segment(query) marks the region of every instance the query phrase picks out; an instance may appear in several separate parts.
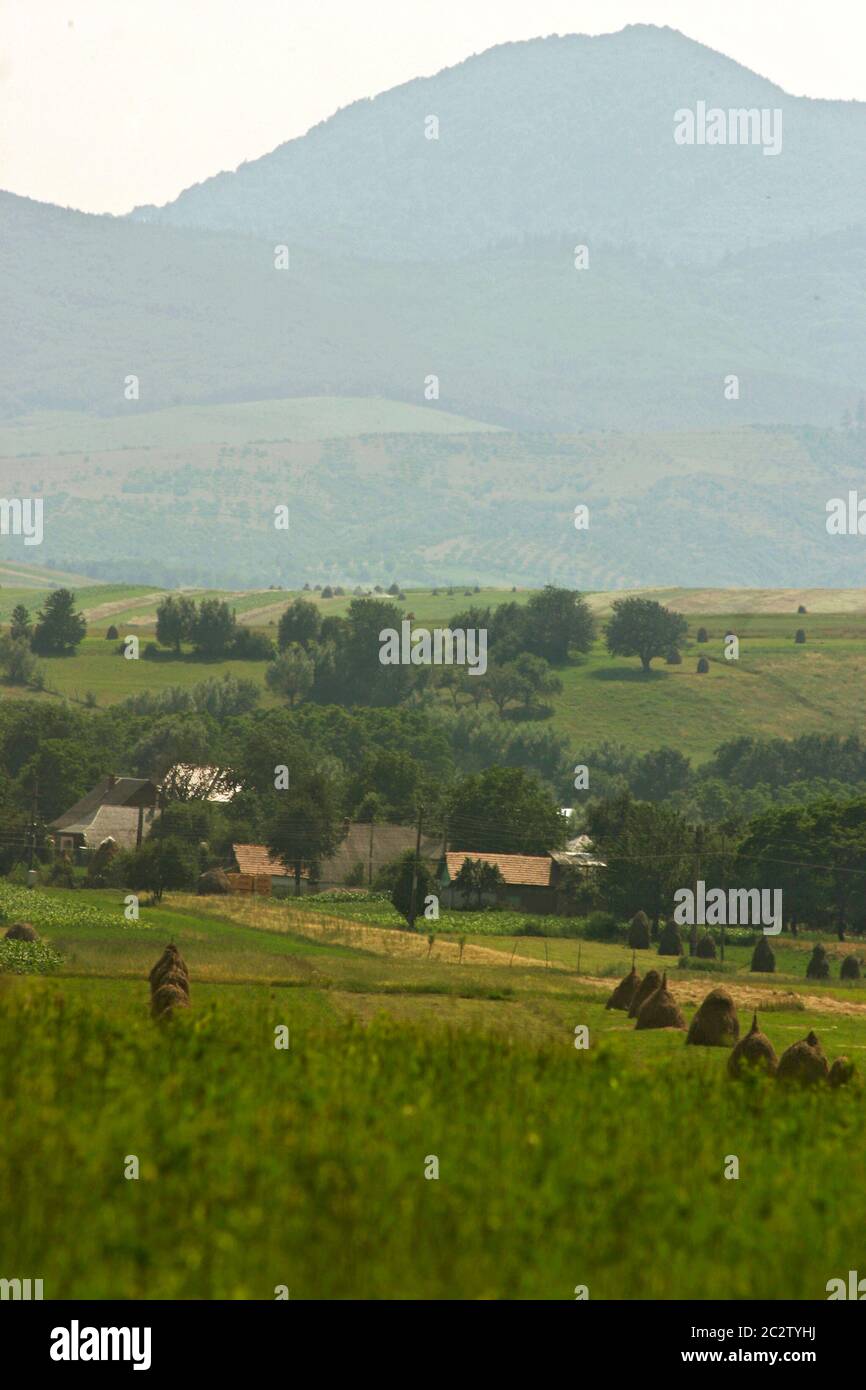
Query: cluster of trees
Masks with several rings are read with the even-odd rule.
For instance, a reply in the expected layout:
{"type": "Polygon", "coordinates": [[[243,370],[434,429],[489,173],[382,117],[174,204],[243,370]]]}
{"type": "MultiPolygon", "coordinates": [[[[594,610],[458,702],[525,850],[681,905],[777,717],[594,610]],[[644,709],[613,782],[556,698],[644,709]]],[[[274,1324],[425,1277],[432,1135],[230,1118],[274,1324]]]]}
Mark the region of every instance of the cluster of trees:
{"type": "Polygon", "coordinates": [[[549,712],[544,702],[562,688],[552,666],[589,650],[595,635],[594,621],[584,600],[578,593],[549,586],[522,605],[512,601],[495,608],[469,609],[454,615],[447,624],[452,631],[486,631],[489,669],[483,674],[471,673],[466,666],[382,666],[379,633],[388,628],[399,632],[405,614],[388,599],[368,597],[353,600],[345,617],[323,616],[320,607],[301,597],[293,601],[281,616],[277,634],[278,656],[266,673],[269,686],[284,697],[292,708],[306,701],[329,704],[393,706],[439,688],[448,692],[456,709],[463,703],[490,701],[502,716],[510,707],[526,714],[549,712]]]}
{"type": "MultiPolygon", "coordinates": [[[[866,931],[866,900],[862,892],[866,874],[866,796],[853,799],[820,798],[808,806],[775,807],[740,826],[695,824],[670,806],[638,801],[628,795],[597,801],[588,815],[587,830],[606,866],[597,877],[597,903],[623,920],[643,909],[657,929],[660,918],[672,915],[675,892],[703,880],[709,887],[781,889],[785,923],[793,929],[804,922],[817,929],[835,930],[842,940],[847,930],[866,931]]],[[[699,928],[692,929],[695,943],[699,928]]]]}
{"type": "Polygon", "coordinates": [[[829,795],[842,800],[866,795],[866,747],[857,735],[848,736],[812,734],[789,740],[740,736],[722,743],[710,760],[695,769],[678,748],[664,747],[640,755],[633,749],[610,741],[577,752],[573,763],[590,768],[590,786],[584,797],[587,802],[629,791],[638,800],[665,802],[693,821],[742,823],[776,805],[804,805],[829,795]]]}
{"type": "Polygon", "coordinates": [[[183,643],[191,643],[197,656],[208,659],[269,660],[274,656],[274,645],[265,634],[238,624],[235,611],[224,600],[206,598],[197,603],[186,595],[169,594],[162,599],[157,608],[156,636],[159,644],[172,649],[176,655],[180,655],[183,643]]]}
{"type": "Polygon", "coordinates": [[[0,668],[7,683],[41,688],[44,684],[44,676],[37,661],[37,656],[71,656],[86,634],[87,624],[83,614],[76,609],[76,595],[68,589],[58,588],[47,595],[34,623],[27,608],[22,604],[17,605],[12,611],[9,632],[0,638],[0,668]]]}

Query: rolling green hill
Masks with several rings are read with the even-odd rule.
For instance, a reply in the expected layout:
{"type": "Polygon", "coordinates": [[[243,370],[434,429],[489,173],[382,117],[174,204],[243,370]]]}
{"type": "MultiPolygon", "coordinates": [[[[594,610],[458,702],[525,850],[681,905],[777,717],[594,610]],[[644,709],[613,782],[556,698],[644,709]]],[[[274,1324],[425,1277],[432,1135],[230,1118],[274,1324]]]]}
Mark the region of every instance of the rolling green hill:
{"type": "Polygon", "coordinates": [[[132,581],[157,587],[261,588],[321,583],[431,586],[468,581],[503,586],[556,582],[586,590],[679,586],[854,587],[862,581],[863,537],[827,535],[826,501],[861,485],[864,431],[734,428],[708,431],[594,432],[567,435],[494,431],[435,415],[443,430],[422,429],[424,409],[391,402],[267,402],[242,406],[169,410],[99,421],[73,420],[74,451],[61,448],[67,421],[47,415],[1,431],[0,496],[44,498],[44,541],[37,554],[18,537],[0,536],[0,561],[17,568],[33,562],[107,582],[132,581]],[[342,437],[318,437],[341,421],[347,429],[380,424],[379,431],[342,437]],[[589,529],[576,531],[573,512],[580,503],[590,508],[589,529]],[[274,530],[275,508],[289,506],[290,531],[274,530]]]}
{"type": "MultiPolygon", "coordinates": [[[[689,636],[680,667],[656,662],[649,677],[642,675],[638,661],[609,657],[601,634],[588,658],[561,671],[563,692],[552,699],[552,717],[540,725],[565,735],[575,755],[608,739],[642,752],[664,745],[676,746],[696,763],[706,760],[721,742],[744,733],[764,737],[792,737],[809,732],[862,733],[864,685],[866,681],[866,589],[833,592],[668,590],[648,593],[689,616],[689,636]],[[723,635],[731,629],[740,637],[739,661],[725,661],[723,635]],[[705,676],[696,672],[698,656],[707,656],[711,668],[705,676]],[[700,645],[695,641],[699,626],[707,627],[710,641],[700,645]],[[795,631],[806,630],[806,645],[794,644],[795,631]],[[796,613],[805,601],[807,615],[796,613]]],[[[142,646],[154,636],[155,609],[161,592],[142,586],[113,586],[84,589],[78,599],[89,620],[89,634],[74,657],[41,659],[48,689],[38,699],[69,698],[81,703],[111,704],[135,693],[174,686],[191,687],[207,678],[230,672],[260,684],[264,705],[280,703],[265,685],[265,662],[201,661],[188,652],[179,659],[126,661],[119,653],[119,643],[104,638],[109,625],[138,636],[142,646]]],[[[458,586],[452,591],[408,590],[400,608],[414,614],[415,625],[441,626],[463,608],[526,600],[531,590],[482,589],[477,595],[458,586]]],[[[190,591],[224,597],[236,610],[239,621],[275,637],[278,617],[293,595],[287,591],[190,591]]],[[[0,588],[0,620],[5,621],[17,601],[35,610],[48,590],[0,588]]],[[[331,616],[345,613],[352,595],[327,599],[312,593],[303,595],[331,616]]],[[[617,593],[590,593],[588,600],[602,624],[617,593]]],[[[21,688],[0,685],[0,698],[21,698],[21,688]]]]}

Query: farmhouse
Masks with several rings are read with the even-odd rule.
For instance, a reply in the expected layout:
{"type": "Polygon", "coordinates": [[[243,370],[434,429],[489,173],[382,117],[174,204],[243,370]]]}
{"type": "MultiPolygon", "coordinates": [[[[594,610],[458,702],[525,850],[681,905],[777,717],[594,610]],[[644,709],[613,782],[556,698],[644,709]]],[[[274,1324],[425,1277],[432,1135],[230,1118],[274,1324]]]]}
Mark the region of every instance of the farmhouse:
{"type": "Polygon", "coordinates": [[[542,913],[555,912],[557,904],[556,865],[549,854],[536,856],[451,851],[446,853],[440,862],[438,880],[443,906],[459,908],[476,906],[478,902],[475,894],[467,894],[454,887],[454,882],[466,858],[497,866],[505,883],[497,894],[487,893],[481,895],[481,905],[495,904],[498,898],[500,905],[522,910],[542,913]]]}
{"type": "Polygon", "coordinates": [[[589,836],[583,835],[567,842],[565,849],[537,856],[479,853],[464,850],[448,852],[440,860],[438,880],[444,906],[462,908],[480,905],[500,905],[523,911],[542,913],[556,913],[564,910],[565,900],[563,889],[566,878],[574,868],[588,876],[604,863],[595,857],[589,836]],[[496,865],[504,881],[497,891],[483,893],[463,892],[453,884],[466,858],[480,863],[496,865]]]}
{"type": "Polygon", "coordinates": [[[149,831],[160,812],[160,788],[151,780],[109,774],[101,779],[89,792],[49,826],[57,853],[71,853],[86,848],[95,849],[104,839],[111,837],[121,849],[137,848],[149,831]]]}
{"type": "MultiPolygon", "coordinates": [[[[336,851],[317,866],[303,866],[302,877],[302,892],[314,892],[336,887],[369,887],[379,871],[407,850],[415,849],[416,833],[413,828],[390,823],[370,823],[345,821],[343,838],[336,851]]],[[[277,896],[294,891],[294,875],[280,861],[273,859],[264,845],[234,844],[233,849],[233,864],[228,870],[229,881],[235,891],[253,891],[277,896]]],[[[435,862],[441,850],[441,837],[421,836],[421,859],[435,862]]]]}

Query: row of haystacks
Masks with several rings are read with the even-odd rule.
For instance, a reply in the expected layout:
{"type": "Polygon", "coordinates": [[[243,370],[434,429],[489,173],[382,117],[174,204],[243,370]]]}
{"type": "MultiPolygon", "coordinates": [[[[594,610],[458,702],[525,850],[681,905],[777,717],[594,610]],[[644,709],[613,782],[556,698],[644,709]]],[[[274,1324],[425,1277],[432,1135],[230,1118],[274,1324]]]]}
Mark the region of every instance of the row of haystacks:
{"type": "Polygon", "coordinates": [[[190,1007],[189,975],[188,968],[177,947],[171,942],[165,949],[149,974],[151,997],[151,1011],[153,1018],[162,1020],[171,1018],[175,1009],[190,1007]]]}
{"type": "MultiPolygon", "coordinates": [[[[806,969],[806,978],[819,981],[830,979],[830,958],[825,947],[821,943],[814,944],[806,969]]],[[[776,968],[775,955],[767,938],[763,935],[758,941],[753,952],[750,969],[754,973],[774,973],[776,968]]],[[[849,981],[860,980],[862,973],[861,960],[855,955],[848,955],[842,959],[840,969],[840,979],[849,981]]]]}
{"type": "Polygon", "coordinates": [[[812,1031],[805,1039],[792,1044],[779,1059],[769,1038],[759,1030],[756,1011],[749,1031],[742,1039],[734,999],[726,988],[718,987],[709,992],[700,1004],[687,1028],[683,1013],[667,986],[667,976],[650,969],[642,981],[633,965],[631,970],[618,984],[607,1001],[606,1008],[624,1010],[635,1022],[636,1029],[674,1028],[687,1031],[686,1045],[732,1047],[727,1069],[732,1077],[739,1077],[745,1069],[757,1067],[781,1079],[810,1083],[826,1079],[834,1087],[847,1083],[854,1074],[854,1065],[843,1055],[830,1066],[816,1035],[812,1031]]]}
{"type": "MultiPolygon", "coordinates": [[[[640,909],[629,922],[627,942],[631,950],[645,950],[651,947],[652,929],[649,917],[640,909]]],[[[684,946],[682,936],[677,925],[670,921],[662,925],[658,938],[657,953],[664,956],[679,957],[683,955],[684,946]]],[[[754,949],[750,966],[751,973],[774,973],[776,968],[775,954],[766,935],[760,935],[754,949]]],[[[806,977],[815,980],[830,979],[830,961],[825,947],[818,942],[813,949],[806,971],[806,977]]],[[[848,955],[841,961],[840,978],[844,980],[860,980],[862,972],[861,961],[856,955],[848,955]]],[[[717,953],[715,940],[709,932],[705,932],[697,941],[696,956],[702,959],[716,959],[717,953]]]]}

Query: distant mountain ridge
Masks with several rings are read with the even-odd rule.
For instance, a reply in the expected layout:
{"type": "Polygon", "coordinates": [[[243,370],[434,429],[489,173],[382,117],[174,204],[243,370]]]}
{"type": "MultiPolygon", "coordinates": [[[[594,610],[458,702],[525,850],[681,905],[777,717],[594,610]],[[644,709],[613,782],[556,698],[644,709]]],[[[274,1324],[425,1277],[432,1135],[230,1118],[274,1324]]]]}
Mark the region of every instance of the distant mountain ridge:
{"type": "Polygon", "coordinates": [[[866,223],[866,185],[857,173],[866,167],[866,104],[797,98],[725,56],[668,28],[635,24],[613,34],[554,36],[497,46],[428,78],[415,79],[369,100],[358,101],[271,153],[197,184],[163,207],[138,207],[129,216],[153,223],[241,233],[374,260],[458,258],[513,239],[570,235],[579,241],[629,243],[675,262],[707,262],[745,247],[823,235],[866,223]],[[674,113],[701,101],[714,108],[780,108],[783,122],[782,152],[769,159],[756,147],[685,147],[674,144],[674,113]],[[439,139],[424,137],[429,115],[439,121],[439,139]]]}

